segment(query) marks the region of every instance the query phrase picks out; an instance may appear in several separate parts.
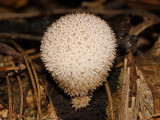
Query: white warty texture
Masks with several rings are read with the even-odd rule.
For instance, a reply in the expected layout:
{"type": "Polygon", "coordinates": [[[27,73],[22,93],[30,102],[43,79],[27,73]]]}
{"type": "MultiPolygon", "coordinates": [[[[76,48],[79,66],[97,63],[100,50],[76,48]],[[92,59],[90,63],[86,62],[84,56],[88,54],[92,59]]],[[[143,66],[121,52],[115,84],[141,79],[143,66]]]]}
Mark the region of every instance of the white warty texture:
{"type": "Polygon", "coordinates": [[[41,57],[44,63],[46,68],[51,74],[54,79],[59,86],[64,92],[72,97],[80,97],[86,96],[94,91],[94,90],[105,82],[115,57],[116,53],[116,41],[115,36],[113,32],[107,23],[99,18],[91,14],[81,13],[71,14],[62,17],[51,25],[47,30],[42,40],[41,45],[41,57]]]}

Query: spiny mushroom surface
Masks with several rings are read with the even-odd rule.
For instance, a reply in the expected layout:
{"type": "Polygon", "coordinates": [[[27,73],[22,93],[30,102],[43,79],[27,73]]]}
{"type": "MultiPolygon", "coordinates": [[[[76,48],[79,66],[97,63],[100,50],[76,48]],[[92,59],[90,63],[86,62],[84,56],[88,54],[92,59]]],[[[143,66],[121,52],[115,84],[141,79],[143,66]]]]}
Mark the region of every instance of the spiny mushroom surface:
{"type": "Polygon", "coordinates": [[[76,14],[69,14],[60,18],[49,27],[42,40],[41,45],[41,58],[44,63],[46,68],[51,74],[55,81],[64,92],[72,97],[73,97],[72,102],[73,106],[77,109],[84,107],[88,104],[91,98],[92,94],[94,90],[105,82],[113,62],[115,58],[116,52],[116,41],[115,36],[113,32],[107,23],[94,15],[90,14],[82,13],[78,13],[76,14]]]}

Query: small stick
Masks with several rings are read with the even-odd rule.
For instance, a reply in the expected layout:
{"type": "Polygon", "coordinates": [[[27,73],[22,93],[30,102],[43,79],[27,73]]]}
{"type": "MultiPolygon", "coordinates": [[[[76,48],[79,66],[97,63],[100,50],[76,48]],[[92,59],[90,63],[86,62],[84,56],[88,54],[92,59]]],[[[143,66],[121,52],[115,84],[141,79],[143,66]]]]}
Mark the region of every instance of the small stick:
{"type": "Polygon", "coordinates": [[[102,10],[94,9],[87,9],[89,10],[83,9],[53,9],[52,11],[46,12],[42,12],[44,13],[37,11],[35,11],[23,13],[14,13],[0,14],[0,21],[5,20],[19,18],[19,19],[22,18],[30,18],[44,15],[59,14],[73,13],[80,12],[90,12],[96,14],[100,14],[110,16],[108,15],[113,16],[122,14],[127,15],[134,15],[144,17],[148,16],[147,17],[150,19],[152,19],[160,21],[160,18],[157,16],[149,12],[142,10],[131,10],[129,9],[125,10],[127,9],[112,10],[108,10],[100,9],[102,10]]]}
{"type": "MultiPolygon", "coordinates": [[[[37,73],[34,66],[31,61],[32,60],[29,60],[31,65],[32,70],[34,75],[37,87],[38,96],[40,107],[41,105],[41,94],[39,82],[37,73]]],[[[29,58],[28,57],[28,59],[29,59],[29,58]]]]}
{"type": "Polygon", "coordinates": [[[41,104],[38,98],[40,97],[38,95],[40,94],[37,94],[37,90],[34,77],[36,76],[33,76],[33,74],[31,70],[31,68],[29,64],[30,63],[31,65],[31,61],[25,52],[18,44],[13,41],[10,41],[13,45],[17,47],[17,48],[24,56],[24,60],[28,70],[29,74],[29,75],[31,79],[32,84],[34,93],[36,98],[38,111],[39,117],[40,120],[42,120],[42,113],[41,108],[41,104]]]}
{"type": "Polygon", "coordinates": [[[111,117],[112,120],[116,120],[115,119],[113,107],[112,98],[110,90],[108,83],[108,81],[106,81],[105,86],[106,91],[107,93],[109,104],[111,117]]]}
{"type": "Polygon", "coordinates": [[[128,105],[129,103],[129,94],[130,88],[129,90],[130,80],[130,67],[127,67],[127,60],[125,57],[124,64],[124,71],[123,82],[122,91],[121,104],[122,102],[121,108],[119,120],[128,120],[129,116],[128,117],[129,111],[128,105]]]}
{"type": "MultiPolygon", "coordinates": [[[[19,75],[17,75],[17,79],[19,84],[20,92],[20,102],[21,100],[20,107],[20,111],[19,120],[21,120],[23,111],[23,89],[21,79],[19,75]]],[[[15,64],[12,62],[11,64],[15,67],[15,64]]],[[[15,72],[18,72],[16,69],[15,72]]]]}
{"type": "Polygon", "coordinates": [[[40,36],[33,35],[27,34],[11,33],[6,33],[2,32],[4,33],[0,33],[0,38],[5,38],[18,39],[16,38],[23,39],[32,40],[36,41],[40,41],[42,37],[40,36]]]}
{"type": "Polygon", "coordinates": [[[12,120],[12,112],[13,114],[12,109],[12,103],[11,90],[9,79],[8,75],[7,74],[6,79],[8,88],[8,92],[9,104],[9,119],[12,120]]]}
{"type": "Polygon", "coordinates": [[[17,66],[8,66],[0,67],[0,71],[9,71],[13,70],[17,71],[17,72],[25,69],[26,68],[24,64],[20,64],[17,66]]]}
{"type": "Polygon", "coordinates": [[[134,27],[130,29],[129,34],[136,35],[138,35],[139,34],[147,28],[153,25],[158,23],[159,21],[160,23],[160,21],[150,20],[143,22],[134,27]]]}
{"type": "MultiPolygon", "coordinates": [[[[8,45],[0,42],[0,53],[11,56],[21,61],[23,61],[23,56],[18,52],[14,49],[8,45]]],[[[1,33],[0,32],[0,34],[1,34],[1,33]]]]}
{"type": "Polygon", "coordinates": [[[14,66],[3,66],[5,67],[0,67],[0,71],[9,71],[14,70],[18,70],[18,68],[14,66]]]}
{"type": "Polygon", "coordinates": [[[19,75],[17,75],[17,77],[20,89],[20,94],[21,100],[20,107],[20,111],[19,120],[21,120],[22,115],[23,111],[23,92],[22,83],[19,75]]]}
{"type": "MultiPolygon", "coordinates": [[[[58,117],[55,109],[51,98],[50,99],[50,94],[48,94],[46,86],[44,84],[40,78],[40,82],[44,88],[47,96],[49,97],[50,102],[53,107],[53,111],[56,118],[56,120],[62,120],[59,118],[58,117]]],[[[52,91],[52,90],[51,89],[51,91],[52,91]]]]}
{"type": "Polygon", "coordinates": [[[32,48],[34,49],[25,50],[25,53],[28,54],[32,54],[36,52],[36,49],[32,48]]]}
{"type": "Polygon", "coordinates": [[[39,16],[51,14],[64,14],[68,13],[83,12],[81,11],[86,12],[91,12],[97,14],[112,15],[118,15],[123,13],[124,12],[126,11],[124,10],[100,10],[94,9],[90,10],[82,9],[54,9],[54,10],[47,12],[46,12],[43,13],[39,11],[35,11],[23,13],[14,13],[0,14],[0,21],[9,19],[22,18],[29,18],[39,16]]]}
{"type": "Polygon", "coordinates": [[[37,54],[30,56],[29,55],[30,59],[34,60],[33,59],[41,58],[40,57],[40,53],[37,53],[37,54]]]}
{"type": "Polygon", "coordinates": [[[40,102],[38,98],[40,98],[38,96],[36,87],[33,75],[30,67],[27,59],[25,55],[24,58],[29,74],[31,79],[31,80],[34,92],[37,103],[38,111],[39,115],[39,119],[42,120],[42,114],[41,109],[40,102]]]}

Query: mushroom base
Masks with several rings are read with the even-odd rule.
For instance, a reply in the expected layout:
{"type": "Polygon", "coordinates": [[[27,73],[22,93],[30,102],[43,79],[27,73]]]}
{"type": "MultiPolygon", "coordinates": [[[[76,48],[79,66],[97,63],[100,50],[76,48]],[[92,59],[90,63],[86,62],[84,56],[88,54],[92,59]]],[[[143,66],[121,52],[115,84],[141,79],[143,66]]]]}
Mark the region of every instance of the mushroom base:
{"type": "Polygon", "coordinates": [[[72,108],[73,106],[76,110],[84,107],[88,106],[90,101],[91,101],[92,96],[79,96],[81,97],[77,97],[71,98],[72,108]]]}

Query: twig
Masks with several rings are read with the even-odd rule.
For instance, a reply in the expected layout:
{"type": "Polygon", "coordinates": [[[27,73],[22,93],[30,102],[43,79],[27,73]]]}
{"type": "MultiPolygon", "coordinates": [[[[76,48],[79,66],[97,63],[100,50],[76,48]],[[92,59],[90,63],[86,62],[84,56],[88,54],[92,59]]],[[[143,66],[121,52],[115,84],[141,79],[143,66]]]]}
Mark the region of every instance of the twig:
{"type": "Polygon", "coordinates": [[[130,81],[130,67],[127,67],[127,77],[126,86],[126,90],[125,103],[125,111],[124,116],[125,114],[125,120],[128,120],[129,116],[129,105],[128,107],[129,103],[129,99],[130,87],[129,89],[130,81]]]}
{"type": "Polygon", "coordinates": [[[21,63],[17,66],[8,66],[0,67],[0,71],[7,71],[16,70],[17,72],[25,69],[27,67],[23,64],[21,63]]]}
{"type": "MultiPolygon", "coordinates": [[[[50,101],[53,107],[54,112],[56,119],[56,120],[60,120],[60,117],[59,119],[56,113],[56,110],[55,110],[51,97],[50,99],[50,94],[48,94],[46,86],[44,84],[40,78],[40,81],[45,90],[46,93],[49,98],[50,101]]],[[[52,90],[51,89],[51,91],[52,91],[52,90]]]]}
{"type": "Polygon", "coordinates": [[[9,104],[9,116],[10,120],[12,120],[12,112],[13,114],[12,109],[12,103],[11,90],[9,79],[8,75],[6,75],[6,79],[8,88],[8,92],[9,104]]]}
{"type": "Polygon", "coordinates": [[[114,10],[108,10],[100,9],[102,10],[94,9],[53,9],[55,10],[45,12],[43,13],[39,11],[35,11],[23,13],[14,13],[0,14],[0,21],[5,20],[17,18],[28,18],[40,16],[44,15],[57,14],[75,13],[76,12],[90,12],[96,14],[100,14],[110,16],[108,15],[113,16],[122,14],[129,15],[127,14],[140,16],[144,17],[147,17],[151,19],[153,19],[160,20],[160,18],[157,16],[149,12],[142,10],[138,9],[137,11],[137,9],[133,10],[132,8],[132,10],[128,9],[129,10],[124,9],[114,10]]]}
{"type": "Polygon", "coordinates": [[[125,104],[124,102],[125,90],[126,76],[127,72],[126,74],[127,68],[127,59],[125,59],[124,62],[124,70],[123,77],[123,81],[122,86],[123,84],[122,89],[122,93],[121,102],[122,106],[121,104],[120,116],[119,120],[123,120],[124,114],[124,110],[125,106],[124,108],[125,104]]]}
{"type": "Polygon", "coordinates": [[[40,58],[40,53],[36,54],[35,54],[31,56],[30,55],[30,59],[33,59],[31,60],[35,59],[40,58]]]}
{"type": "Polygon", "coordinates": [[[68,13],[83,12],[91,12],[97,14],[113,15],[117,15],[121,14],[126,10],[99,10],[95,9],[91,10],[81,9],[54,9],[54,10],[47,12],[41,13],[43,12],[37,11],[36,11],[25,13],[14,13],[0,14],[0,21],[5,20],[17,18],[29,18],[39,16],[51,14],[64,14],[68,13]]]}
{"type": "Polygon", "coordinates": [[[0,38],[5,38],[18,39],[16,38],[20,39],[24,39],[31,40],[40,41],[42,37],[43,36],[38,36],[29,34],[25,34],[13,33],[0,33],[0,38]]]}
{"type": "Polygon", "coordinates": [[[154,114],[150,116],[140,119],[142,120],[148,120],[155,117],[159,117],[160,115],[160,113],[156,113],[158,114],[154,114]]]}
{"type": "Polygon", "coordinates": [[[40,102],[38,98],[39,98],[37,92],[36,86],[32,72],[27,59],[25,55],[24,58],[29,74],[31,79],[31,80],[34,92],[37,103],[38,111],[40,120],[42,120],[42,115],[41,117],[42,114],[41,109],[40,102]]]}
{"type": "Polygon", "coordinates": [[[0,71],[9,71],[13,70],[17,70],[19,69],[15,66],[3,66],[5,67],[0,67],[0,71]]]}
{"type": "MultiPolygon", "coordinates": [[[[15,75],[17,76],[18,84],[19,82],[20,94],[20,99],[21,97],[20,101],[21,101],[20,105],[20,109],[19,120],[21,120],[23,111],[23,89],[21,79],[19,75],[15,75]]],[[[15,67],[15,64],[12,62],[11,64],[15,67]]],[[[18,72],[16,69],[15,72],[18,72]]]]}
{"type": "Polygon", "coordinates": [[[139,34],[147,28],[153,25],[158,23],[159,21],[160,23],[160,21],[150,20],[143,22],[132,28],[130,30],[129,34],[136,35],[138,35],[139,34]]]}
{"type": "MultiPolygon", "coordinates": [[[[37,88],[38,94],[39,99],[38,97],[39,100],[40,107],[41,105],[41,94],[39,82],[37,74],[34,66],[31,61],[32,60],[29,60],[30,62],[31,67],[35,78],[37,88]]],[[[29,59],[29,58],[28,57],[28,59],[29,59]]]]}
{"type": "MultiPolygon", "coordinates": [[[[37,73],[35,68],[30,58],[26,55],[27,58],[30,63],[33,73],[36,83],[37,84],[34,83],[36,87],[37,85],[37,91],[38,93],[37,98],[38,96],[38,100],[37,105],[39,101],[39,105],[41,109],[41,94],[39,82],[37,73]]],[[[41,118],[40,115],[39,118],[41,118]]],[[[32,82],[32,84],[33,84],[33,83],[32,82]]]]}
{"type": "Polygon", "coordinates": [[[149,55],[153,55],[159,57],[160,55],[160,33],[158,39],[154,44],[153,47],[146,53],[149,55]]]}
{"type": "Polygon", "coordinates": [[[25,53],[29,55],[29,57],[31,60],[35,59],[40,58],[40,53],[34,54],[35,55],[30,55],[28,54],[32,54],[36,52],[36,49],[28,49],[30,50],[26,50],[25,53]]]}
{"type": "Polygon", "coordinates": [[[32,12],[28,13],[6,13],[8,14],[4,13],[5,14],[0,14],[0,20],[4,20],[16,18],[26,18],[35,17],[41,15],[41,13],[39,12],[32,12]]]}
{"type": "Polygon", "coordinates": [[[21,100],[20,107],[20,111],[19,120],[21,120],[23,111],[23,92],[22,83],[19,75],[17,75],[17,77],[20,89],[20,94],[21,100]]]}
{"type": "Polygon", "coordinates": [[[141,9],[142,10],[138,9],[134,9],[132,10],[127,10],[126,9],[125,14],[135,15],[133,16],[137,15],[135,16],[140,16],[144,18],[147,18],[151,20],[160,21],[160,17],[159,17],[152,13],[141,9]]]}
{"type": "MultiPolygon", "coordinates": [[[[29,63],[32,64],[31,60],[29,58],[25,52],[18,44],[13,41],[10,41],[13,45],[17,47],[17,48],[24,56],[24,60],[25,62],[30,76],[33,88],[34,93],[36,98],[38,111],[39,117],[40,120],[42,120],[42,116],[41,105],[39,98],[39,94],[37,93],[39,89],[36,88],[35,79],[33,79],[37,77],[32,75],[36,75],[34,73],[33,74],[30,66],[29,63]]],[[[33,69],[33,65],[31,65],[32,67],[33,69]]]]}
{"type": "Polygon", "coordinates": [[[36,49],[32,48],[34,49],[25,50],[25,53],[28,54],[32,54],[36,52],[36,49]]]}
{"type": "Polygon", "coordinates": [[[106,91],[107,93],[109,104],[111,117],[112,120],[116,120],[115,119],[113,107],[112,98],[110,90],[108,83],[108,81],[106,81],[105,86],[106,91]]]}
{"type": "Polygon", "coordinates": [[[129,115],[128,110],[129,98],[129,94],[130,88],[129,90],[130,80],[130,67],[127,67],[127,59],[125,59],[124,62],[124,72],[123,81],[122,92],[121,103],[122,103],[121,107],[120,116],[119,120],[128,120],[128,113],[129,115]]]}
{"type": "Polygon", "coordinates": [[[21,61],[23,61],[23,58],[21,54],[11,47],[6,44],[0,42],[0,53],[7,55],[12,56],[17,59],[21,61]]]}

